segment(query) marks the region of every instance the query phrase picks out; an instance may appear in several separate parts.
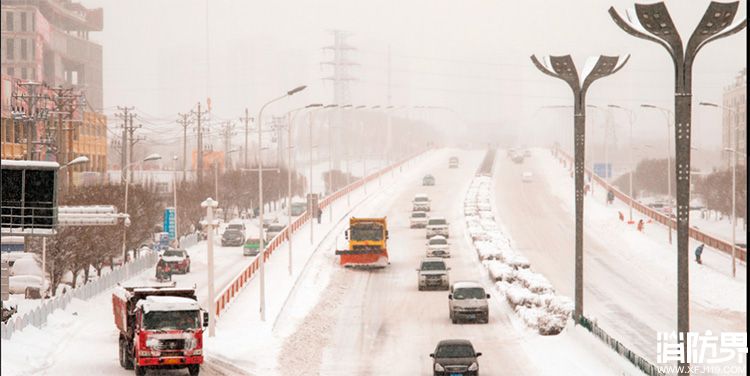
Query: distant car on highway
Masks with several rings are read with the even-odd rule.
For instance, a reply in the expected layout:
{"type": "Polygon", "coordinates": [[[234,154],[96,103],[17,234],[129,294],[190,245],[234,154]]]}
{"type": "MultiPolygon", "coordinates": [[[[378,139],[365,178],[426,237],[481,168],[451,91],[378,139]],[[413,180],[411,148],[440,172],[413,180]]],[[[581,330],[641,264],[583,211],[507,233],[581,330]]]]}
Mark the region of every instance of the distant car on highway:
{"type": "Polygon", "coordinates": [[[440,235],[449,238],[449,228],[447,220],[443,217],[429,217],[426,227],[426,238],[428,239],[436,235],[440,235]]]}
{"type": "Polygon", "coordinates": [[[267,239],[271,240],[283,230],[285,226],[277,223],[273,224],[270,224],[267,229],[266,231],[266,235],[267,239]]]}
{"type": "Polygon", "coordinates": [[[185,274],[190,272],[191,261],[189,255],[186,250],[182,249],[177,249],[171,248],[166,250],[162,254],[162,258],[167,264],[174,273],[180,273],[185,274]]]}
{"type": "Polygon", "coordinates": [[[223,246],[242,246],[245,241],[245,237],[243,232],[237,229],[228,228],[222,235],[221,244],[223,246]]]}
{"type": "Polygon", "coordinates": [[[458,168],[459,164],[459,160],[458,157],[452,156],[454,157],[450,157],[449,162],[449,168],[458,168]]]}
{"type": "Polygon", "coordinates": [[[433,360],[433,376],[452,376],[456,375],[465,376],[478,376],[479,367],[477,358],[483,354],[480,352],[476,352],[472,344],[469,340],[453,339],[439,341],[434,351],[430,356],[433,360]]]}
{"type": "Polygon", "coordinates": [[[427,242],[426,257],[450,257],[450,252],[449,245],[446,238],[440,235],[436,235],[431,237],[427,242]]]}
{"type": "Polygon", "coordinates": [[[415,195],[412,201],[412,211],[430,211],[431,207],[429,197],[425,194],[421,193],[415,195]]]}
{"type": "Polygon", "coordinates": [[[533,174],[530,172],[523,172],[522,175],[522,181],[525,182],[532,182],[533,180],[533,174]]]}
{"type": "Polygon", "coordinates": [[[428,218],[426,212],[422,211],[413,211],[412,213],[411,211],[410,222],[410,228],[423,228],[426,226],[428,218]]]}
{"type": "Polygon", "coordinates": [[[243,247],[243,255],[246,256],[255,256],[259,254],[260,239],[256,238],[248,238],[245,242],[244,246],[243,247]]]}
{"type": "Polygon", "coordinates": [[[449,277],[448,272],[450,269],[446,264],[444,260],[440,258],[434,258],[429,257],[421,259],[420,267],[416,269],[418,273],[418,290],[421,291],[428,288],[436,288],[448,290],[449,288],[449,277]]]}
{"type": "Polygon", "coordinates": [[[429,175],[425,175],[422,180],[422,185],[425,186],[434,186],[435,184],[435,179],[432,175],[428,174],[429,175]]]}
{"type": "Polygon", "coordinates": [[[489,319],[489,309],[488,300],[490,296],[478,282],[470,281],[455,282],[450,288],[448,297],[449,307],[449,315],[453,324],[463,321],[468,321],[484,323],[488,323],[489,319]]]}

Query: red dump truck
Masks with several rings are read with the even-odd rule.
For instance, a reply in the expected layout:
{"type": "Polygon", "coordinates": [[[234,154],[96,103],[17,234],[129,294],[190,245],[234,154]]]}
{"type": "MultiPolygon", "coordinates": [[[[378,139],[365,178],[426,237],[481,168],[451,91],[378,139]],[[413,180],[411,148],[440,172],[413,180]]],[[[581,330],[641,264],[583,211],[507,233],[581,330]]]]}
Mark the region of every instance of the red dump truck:
{"type": "Polygon", "coordinates": [[[202,310],[197,301],[194,288],[177,288],[173,281],[171,284],[155,286],[117,286],[112,296],[114,320],[119,332],[119,364],[126,369],[135,369],[136,375],[145,375],[148,369],[187,368],[191,376],[198,375],[203,359],[203,328],[208,325],[208,313],[202,310]]]}

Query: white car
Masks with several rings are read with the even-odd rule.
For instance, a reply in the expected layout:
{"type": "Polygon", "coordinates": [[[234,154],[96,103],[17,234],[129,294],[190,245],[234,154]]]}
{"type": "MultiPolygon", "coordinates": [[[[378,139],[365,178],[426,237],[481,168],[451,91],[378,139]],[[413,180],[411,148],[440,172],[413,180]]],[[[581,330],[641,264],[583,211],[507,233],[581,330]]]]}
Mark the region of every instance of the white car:
{"type": "Polygon", "coordinates": [[[410,220],[410,228],[423,228],[426,226],[428,218],[426,212],[422,211],[414,211],[411,213],[410,220]]]}
{"type": "Polygon", "coordinates": [[[425,194],[416,194],[412,202],[413,206],[413,211],[430,211],[431,206],[429,197],[425,194]]]}
{"type": "Polygon", "coordinates": [[[272,239],[277,235],[283,230],[285,226],[280,224],[270,224],[267,229],[266,232],[266,238],[268,239],[272,239]]]}
{"type": "Polygon", "coordinates": [[[449,228],[447,220],[443,217],[429,217],[426,227],[426,238],[428,239],[436,235],[440,235],[445,237],[449,237],[449,228]]]}
{"type": "Polygon", "coordinates": [[[445,262],[439,258],[428,258],[421,259],[420,266],[417,270],[418,274],[418,290],[421,291],[428,288],[449,289],[449,276],[448,272],[450,268],[446,266],[445,262]]]}
{"type": "Polygon", "coordinates": [[[437,235],[430,238],[427,242],[427,246],[426,257],[443,257],[445,258],[450,257],[450,252],[449,245],[446,238],[443,236],[437,235]]]}
{"type": "Polygon", "coordinates": [[[522,181],[525,182],[532,182],[533,178],[533,174],[530,172],[523,172],[522,175],[522,181]]]}

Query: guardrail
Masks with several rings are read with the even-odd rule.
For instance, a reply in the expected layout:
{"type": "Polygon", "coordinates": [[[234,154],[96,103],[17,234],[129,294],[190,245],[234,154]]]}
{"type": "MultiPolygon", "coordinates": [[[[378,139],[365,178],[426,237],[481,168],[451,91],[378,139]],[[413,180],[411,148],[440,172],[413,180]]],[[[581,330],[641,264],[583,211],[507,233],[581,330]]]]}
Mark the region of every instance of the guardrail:
{"type": "Polygon", "coordinates": [[[15,331],[19,331],[30,325],[40,328],[46,323],[49,315],[58,309],[65,309],[73,298],[87,300],[96,295],[112,287],[122,281],[153,267],[156,262],[158,257],[156,252],[150,252],[142,257],[117,268],[97,279],[83,285],[66,293],[44,301],[33,310],[22,315],[11,318],[7,323],[0,323],[0,337],[3,339],[10,339],[15,331]]]}
{"type": "MultiPolygon", "coordinates": [[[[634,209],[655,221],[671,228],[676,229],[676,221],[673,219],[633,199],[629,196],[615,187],[611,185],[587,168],[584,170],[591,178],[601,186],[613,192],[616,198],[628,205],[632,204],[634,209]]],[[[732,243],[722,240],[690,226],[689,231],[689,237],[710,247],[731,255],[732,253],[732,243]]],[[[737,259],[746,262],[747,250],[739,246],[735,246],[736,254],[737,259]]],[[[558,155],[565,159],[570,163],[573,163],[573,158],[563,151],[556,148],[552,148],[554,155],[558,155]]]]}
{"type": "MultiPolygon", "coordinates": [[[[264,257],[264,261],[269,259],[272,253],[311,218],[309,213],[305,211],[287,226],[269,242],[264,251],[247,267],[238,274],[218,295],[214,303],[215,313],[217,317],[227,308],[230,303],[254,276],[260,265],[260,257],[264,257]]],[[[356,181],[325,197],[319,203],[321,210],[330,205],[338,199],[366,184],[397,168],[423,152],[418,152],[392,165],[379,170],[374,173],[356,181]]]]}

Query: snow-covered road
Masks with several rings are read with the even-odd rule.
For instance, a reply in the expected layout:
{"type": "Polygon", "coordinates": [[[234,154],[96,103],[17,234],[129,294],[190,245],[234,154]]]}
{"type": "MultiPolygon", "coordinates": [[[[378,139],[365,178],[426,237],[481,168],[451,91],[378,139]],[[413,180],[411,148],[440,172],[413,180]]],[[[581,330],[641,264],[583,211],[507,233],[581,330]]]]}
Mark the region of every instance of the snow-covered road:
{"type": "MultiPolygon", "coordinates": [[[[676,331],[676,246],[668,245],[666,232],[655,225],[647,227],[645,234],[637,232],[634,227],[618,220],[616,210],[604,207],[600,198],[593,199],[590,195],[586,197],[584,244],[584,314],[598,319],[599,325],[645,358],[654,361],[656,356],[656,333],[676,331]]],[[[545,275],[562,294],[574,297],[574,228],[572,179],[568,179],[568,172],[556,163],[548,150],[535,149],[533,156],[520,165],[513,163],[506,157],[499,157],[495,169],[496,203],[502,221],[519,250],[529,258],[535,269],[545,275]],[[534,182],[522,183],[521,176],[526,170],[534,173],[534,182]]],[[[715,267],[724,256],[715,254],[707,255],[708,261],[700,266],[691,261],[691,330],[703,332],[746,331],[745,266],[740,266],[736,281],[727,275],[727,267],[720,271],[715,267]]]]}
{"type": "MultiPolygon", "coordinates": [[[[414,193],[426,192],[432,200],[432,215],[445,215],[451,225],[452,258],[448,260],[451,271],[451,280],[480,280],[492,295],[493,289],[465,236],[462,215],[463,197],[485,151],[455,151],[437,154],[425,171],[435,175],[437,183],[434,187],[421,187],[422,174],[412,174],[404,179],[405,186],[389,190],[388,196],[374,205],[364,205],[354,211],[353,216],[387,216],[390,231],[389,250],[391,265],[382,270],[366,271],[345,269],[338,266],[332,247],[314,256],[314,272],[304,276],[300,286],[322,286],[322,293],[316,304],[295,328],[279,328],[278,335],[285,336],[288,329],[293,329],[284,342],[277,362],[280,375],[322,374],[326,375],[431,374],[432,362],[428,355],[440,339],[469,338],[483,355],[479,361],[482,375],[499,375],[574,374],[578,375],[635,374],[633,368],[587,334],[572,330],[557,337],[542,337],[526,328],[516,317],[503,298],[495,295],[490,301],[490,323],[486,325],[469,324],[453,325],[448,317],[447,291],[421,292],[417,290],[415,269],[425,252],[425,229],[409,229],[408,217],[414,193]],[[458,169],[447,169],[447,157],[453,154],[459,156],[462,166],[458,169]]],[[[288,305],[305,304],[306,296],[296,291],[288,305]]],[[[338,239],[339,248],[344,246],[344,239],[338,239]]]]}

